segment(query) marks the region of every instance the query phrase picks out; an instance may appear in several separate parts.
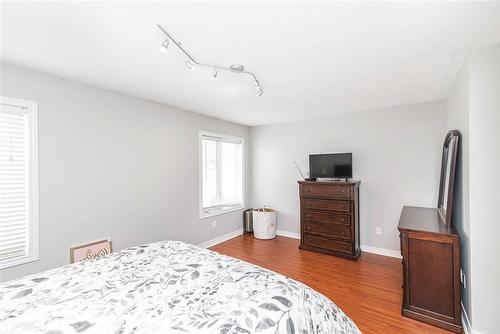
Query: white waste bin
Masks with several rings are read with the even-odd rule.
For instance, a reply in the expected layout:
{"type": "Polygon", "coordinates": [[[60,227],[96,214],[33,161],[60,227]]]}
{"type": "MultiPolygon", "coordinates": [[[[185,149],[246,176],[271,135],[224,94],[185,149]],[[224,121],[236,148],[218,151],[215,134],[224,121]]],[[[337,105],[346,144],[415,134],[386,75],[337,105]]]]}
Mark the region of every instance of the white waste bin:
{"type": "Polygon", "coordinates": [[[276,211],[270,208],[264,207],[264,208],[253,209],[253,224],[254,234],[255,238],[260,239],[271,239],[275,238],[276,234],[277,225],[276,220],[276,211]]]}

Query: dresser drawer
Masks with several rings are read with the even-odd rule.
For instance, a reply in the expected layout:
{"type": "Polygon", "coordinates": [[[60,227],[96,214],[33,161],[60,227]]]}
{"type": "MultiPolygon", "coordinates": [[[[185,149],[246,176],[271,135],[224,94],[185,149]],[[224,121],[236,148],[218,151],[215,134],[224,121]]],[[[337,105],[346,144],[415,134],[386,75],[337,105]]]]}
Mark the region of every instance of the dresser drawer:
{"type": "Polygon", "coordinates": [[[304,224],[304,232],[307,233],[329,236],[341,239],[348,241],[351,241],[351,233],[349,227],[345,227],[327,224],[320,224],[307,221],[304,224]]]}
{"type": "Polygon", "coordinates": [[[301,195],[304,196],[331,198],[348,199],[352,199],[352,194],[351,187],[347,185],[346,186],[338,185],[333,186],[329,185],[314,185],[304,184],[301,188],[301,195]]]}
{"type": "Polygon", "coordinates": [[[347,254],[352,254],[352,245],[351,243],[334,240],[314,235],[306,234],[305,237],[305,244],[311,246],[321,248],[326,250],[330,250],[339,252],[347,254]]]}
{"type": "Polygon", "coordinates": [[[304,215],[303,219],[307,220],[311,220],[317,222],[329,224],[333,224],[346,226],[350,226],[351,220],[349,215],[333,213],[334,212],[324,212],[308,211],[304,211],[304,215]]]}
{"type": "Polygon", "coordinates": [[[349,213],[351,210],[351,202],[349,201],[336,200],[316,199],[303,198],[302,200],[303,204],[303,208],[306,210],[312,209],[332,211],[336,211],[349,213]]]}

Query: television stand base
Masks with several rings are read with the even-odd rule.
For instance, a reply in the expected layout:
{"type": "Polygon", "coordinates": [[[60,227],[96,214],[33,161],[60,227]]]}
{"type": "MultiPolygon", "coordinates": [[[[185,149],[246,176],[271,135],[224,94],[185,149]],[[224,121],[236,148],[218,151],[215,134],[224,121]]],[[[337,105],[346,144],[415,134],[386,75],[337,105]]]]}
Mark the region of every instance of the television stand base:
{"type": "Polygon", "coordinates": [[[315,180],[322,182],[349,182],[349,178],[318,178],[315,180]]]}

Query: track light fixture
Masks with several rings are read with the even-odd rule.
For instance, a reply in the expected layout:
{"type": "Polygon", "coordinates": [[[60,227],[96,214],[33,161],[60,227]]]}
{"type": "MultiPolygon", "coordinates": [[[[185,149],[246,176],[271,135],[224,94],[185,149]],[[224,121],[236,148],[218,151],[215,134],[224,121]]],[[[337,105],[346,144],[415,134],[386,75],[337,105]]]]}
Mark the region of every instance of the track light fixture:
{"type": "Polygon", "coordinates": [[[166,36],[166,38],[159,48],[164,53],[166,52],[169,45],[170,41],[179,48],[182,53],[187,57],[186,64],[190,70],[194,70],[196,66],[211,68],[213,68],[211,75],[212,80],[216,78],[219,70],[227,71],[235,73],[245,74],[251,76],[254,82],[256,91],[256,96],[262,96],[264,92],[262,87],[259,82],[255,74],[249,71],[245,70],[245,66],[238,64],[234,64],[229,66],[215,65],[214,64],[210,65],[205,63],[201,63],[194,58],[182,47],[180,42],[176,41],[168,32],[168,31],[159,24],[156,25],[162,33],[166,36]]]}

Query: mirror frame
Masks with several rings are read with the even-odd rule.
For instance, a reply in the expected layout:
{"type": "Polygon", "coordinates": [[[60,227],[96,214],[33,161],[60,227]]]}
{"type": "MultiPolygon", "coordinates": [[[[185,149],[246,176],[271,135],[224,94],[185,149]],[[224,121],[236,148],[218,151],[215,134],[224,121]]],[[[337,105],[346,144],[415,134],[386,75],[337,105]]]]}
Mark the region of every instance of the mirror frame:
{"type": "Polygon", "coordinates": [[[454,190],[458,147],[460,140],[460,133],[456,130],[450,130],[447,135],[443,144],[440,181],[438,201],[438,211],[440,219],[446,227],[452,227],[452,221],[454,190]],[[447,179],[446,176],[447,176],[448,160],[450,163],[450,172],[447,179]],[[447,195],[446,202],[446,207],[444,207],[445,199],[444,195],[447,195]],[[443,194],[446,188],[448,189],[448,194],[443,194]],[[451,146],[452,150],[450,153],[450,145],[452,142],[455,144],[451,146]],[[451,153],[451,159],[447,158],[451,153]]]}

